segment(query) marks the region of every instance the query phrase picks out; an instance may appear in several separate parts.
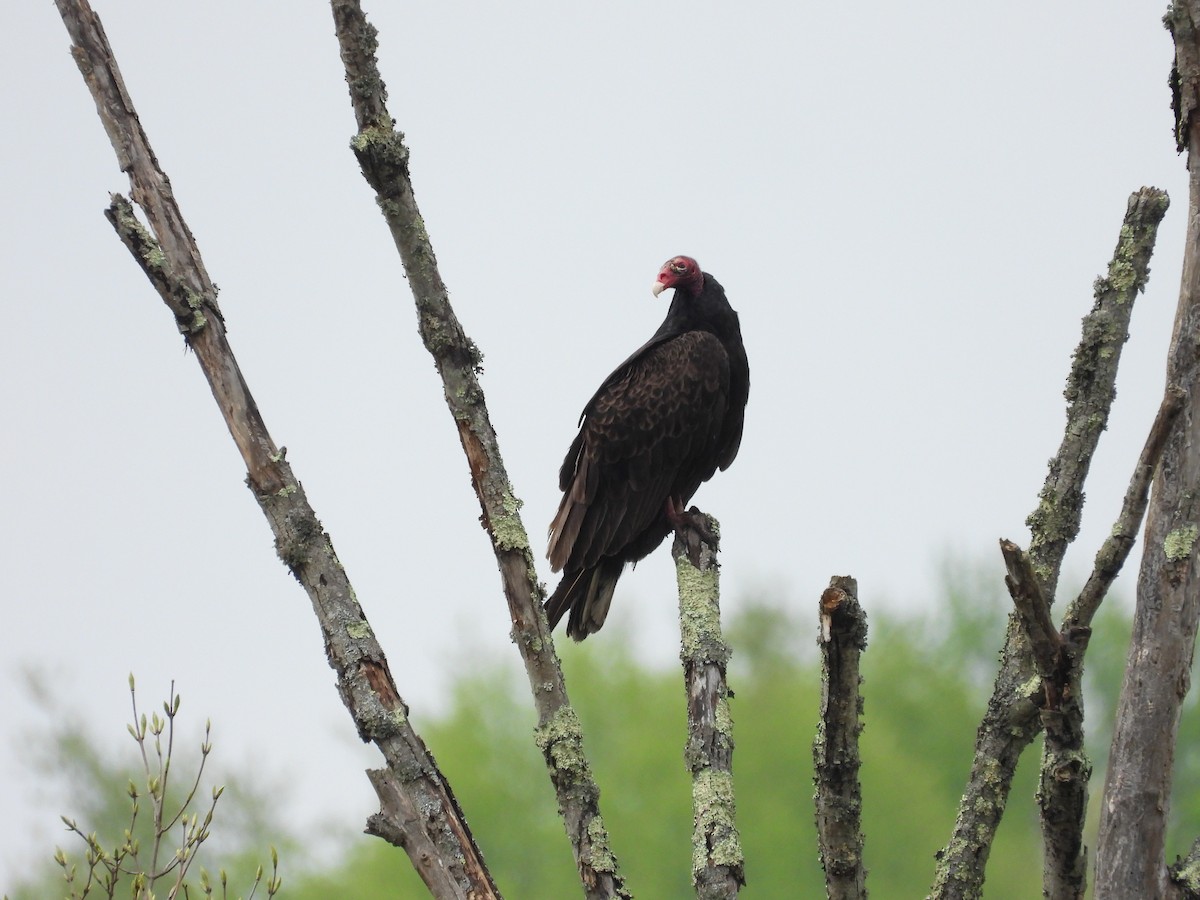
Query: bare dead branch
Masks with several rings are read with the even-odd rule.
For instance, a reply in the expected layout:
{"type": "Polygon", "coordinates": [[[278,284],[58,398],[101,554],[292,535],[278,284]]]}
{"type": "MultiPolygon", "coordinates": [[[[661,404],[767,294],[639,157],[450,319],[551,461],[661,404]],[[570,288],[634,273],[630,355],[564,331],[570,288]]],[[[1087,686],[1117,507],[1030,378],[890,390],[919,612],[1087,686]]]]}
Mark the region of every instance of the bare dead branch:
{"type": "Polygon", "coordinates": [[[386,662],[330,542],[284,456],[271,439],[228,344],[213,285],[133,107],[100,22],[85,0],[56,0],[74,45],[71,50],[93,96],[122,168],[128,173],[134,198],[150,223],[149,231],[138,220],[129,201],[116,194],[105,215],[168,306],[198,360],[248,468],[248,482],[275,534],[278,554],[310,595],[340,692],[362,740],[374,742],[386,760],[389,775],[373,779],[380,796],[382,812],[371,820],[373,830],[404,846],[433,895],[439,898],[498,897],[452,792],[411,724],[386,662]]]}
{"type": "Polygon", "coordinates": [[[1047,692],[1046,705],[1056,707],[1059,693],[1054,681],[1060,662],[1060,654],[1063,642],[1050,616],[1050,610],[1028,558],[1015,543],[1001,538],[1000,546],[1007,570],[1006,585],[1024,627],[1024,631],[1039,675],[1043,678],[1047,692]]]}
{"type": "Polygon", "coordinates": [[[1093,570],[1080,594],[1068,607],[1064,622],[1064,630],[1079,627],[1089,627],[1093,618],[1108,590],[1122,568],[1135,543],[1149,499],[1150,487],[1168,437],[1178,416],[1184,407],[1185,394],[1175,385],[1168,386],[1136,465],[1124,498],[1121,510],[1109,536],[1096,554],[1093,570]]]}
{"type": "Polygon", "coordinates": [[[1043,840],[1043,896],[1051,900],[1083,900],[1087,881],[1087,850],[1083,843],[1092,763],[1084,749],[1083,712],[1081,684],[1082,659],[1091,630],[1082,627],[1069,632],[1060,649],[1059,666],[1053,679],[1057,702],[1042,709],[1040,716],[1045,732],[1037,795],[1043,840]]]}
{"type": "Polygon", "coordinates": [[[834,576],[819,600],[820,645],[822,669],[821,688],[821,716],[813,746],[816,790],[815,799],[820,858],[830,900],[860,900],[867,896],[866,871],[863,861],[864,837],[861,826],[862,796],[858,774],[861,763],[858,741],[862,728],[863,699],[860,693],[860,655],[866,650],[867,630],[866,614],[857,600],[857,582],[851,577],[834,576]]]}
{"type": "Polygon", "coordinates": [[[589,898],[628,897],[599,812],[599,792],[584,754],[580,723],[569,703],[561,670],[541,605],[543,595],[517,500],[508,479],[477,376],[481,357],[477,348],[465,334],[451,306],[422,217],[416,202],[408,169],[409,151],[386,107],[386,89],[376,63],[377,35],[357,0],[332,0],[332,11],[358,129],[351,143],[367,183],[371,186],[399,251],[416,305],[420,333],[442,379],[446,401],[459,433],[482,512],[481,520],[494,549],[513,625],[513,638],[523,659],[538,715],[537,740],[547,763],[582,881],[589,898]]]}
{"type": "Polygon", "coordinates": [[[1067,424],[1059,451],[1050,462],[1047,478],[1039,497],[1039,503],[1027,522],[1031,529],[1029,555],[1047,601],[1053,605],[1058,576],[1066,549],[1078,533],[1084,498],[1083,487],[1096,446],[1106,425],[1115,393],[1115,380],[1123,346],[1128,338],[1128,327],[1136,295],[1143,291],[1149,276],[1149,264],[1158,228],[1169,204],[1165,192],[1145,187],[1131,194],[1117,246],[1106,276],[1096,279],[1094,309],[1083,319],[1081,340],[1075,351],[1064,395],[1067,400],[1067,424]]]}
{"type": "Polygon", "coordinates": [[[1100,817],[1096,859],[1096,899],[1166,896],[1170,887],[1165,855],[1165,840],[1180,706],[1188,690],[1200,609],[1200,523],[1200,445],[1195,438],[1200,419],[1200,350],[1195,339],[1200,327],[1200,120],[1194,115],[1200,91],[1200,0],[1179,0],[1170,6],[1165,21],[1175,43],[1174,87],[1178,137],[1188,150],[1189,202],[1180,295],[1168,357],[1167,382],[1185,393],[1184,407],[1169,434],[1155,478],[1148,510],[1132,637],[1118,706],[1100,817]]]}
{"type": "Polygon", "coordinates": [[[1081,900],[1086,886],[1086,852],[1081,841],[1087,806],[1087,788],[1092,766],[1083,749],[1083,710],[1080,692],[1080,664],[1090,631],[1084,627],[1075,629],[1068,640],[1054,628],[1049,609],[1027,556],[1012,541],[999,541],[1007,569],[1006,584],[1015,605],[1041,681],[1041,721],[1046,733],[1038,793],[1043,839],[1043,895],[1050,900],[1081,900]]]}
{"type": "MultiPolygon", "coordinates": [[[[1084,319],[1066,388],[1067,422],[1059,451],[1049,464],[1047,477],[1039,496],[1038,506],[1027,521],[1031,529],[1029,558],[1046,602],[1052,603],[1065,550],[1077,534],[1083,500],[1083,485],[1097,442],[1107,422],[1115,392],[1115,378],[1134,302],[1148,280],[1149,262],[1157,232],[1168,205],[1167,194],[1151,187],[1132,193],[1107,276],[1096,279],[1094,308],[1084,319]]],[[[1018,758],[1042,727],[1036,696],[1041,690],[1029,691],[1035,668],[1018,618],[1014,613],[1009,622],[992,696],[978,730],[972,766],[951,837],[939,856],[931,897],[937,900],[980,897],[990,847],[1006,804],[1018,758]]]]}
{"type": "MultiPolygon", "coordinates": [[[[698,541],[693,554],[687,541],[677,535],[672,549],[677,575],[681,632],[681,658],[688,701],[688,739],[684,754],[692,778],[694,823],[693,838],[693,883],[699,900],[725,900],[737,897],[741,886],[745,884],[743,856],[736,824],[732,764],[734,745],[726,673],[730,650],[723,637],[720,623],[718,545],[698,541]]],[[[719,539],[719,525],[714,517],[706,516],[708,532],[719,539]]]]}

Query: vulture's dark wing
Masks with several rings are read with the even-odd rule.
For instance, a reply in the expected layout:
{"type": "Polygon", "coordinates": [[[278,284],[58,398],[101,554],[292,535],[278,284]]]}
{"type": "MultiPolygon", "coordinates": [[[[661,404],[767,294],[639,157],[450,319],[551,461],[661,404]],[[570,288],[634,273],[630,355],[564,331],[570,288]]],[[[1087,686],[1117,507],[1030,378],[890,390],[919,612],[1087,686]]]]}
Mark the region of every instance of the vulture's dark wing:
{"type": "Polygon", "coordinates": [[[611,374],[585,408],[581,428],[560,470],[560,486],[565,494],[551,527],[549,554],[552,570],[593,567],[601,558],[619,556],[637,544],[647,531],[658,527],[666,499],[674,493],[689,495],[714,472],[722,456],[720,442],[729,392],[730,360],[718,337],[704,331],[688,331],[674,337],[657,336],[611,374]]]}
{"type": "Polygon", "coordinates": [[[726,470],[737,456],[743,434],[744,412],[748,401],[749,385],[749,374],[747,356],[737,324],[736,312],[732,317],[735,324],[734,339],[723,342],[730,356],[730,384],[727,408],[729,412],[723,427],[719,442],[719,454],[718,465],[722,471],[726,470]]]}

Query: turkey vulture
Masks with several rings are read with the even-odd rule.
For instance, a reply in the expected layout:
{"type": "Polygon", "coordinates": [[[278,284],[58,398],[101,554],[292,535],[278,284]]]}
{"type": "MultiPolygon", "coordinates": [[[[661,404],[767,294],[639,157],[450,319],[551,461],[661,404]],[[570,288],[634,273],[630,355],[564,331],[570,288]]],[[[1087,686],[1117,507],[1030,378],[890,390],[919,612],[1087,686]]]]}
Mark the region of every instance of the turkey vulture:
{"type": "Polygon", "coordinates": [[[578,642],[603,626],[618,579],[626,564],[646,557],[671,532],[692,523],[684,507],[703,481],[732,464],[740,445],[749,386],[749,370],[738,319],[719,283],[690,257],[676,256],[662,266],[652,290],[655,295],[670,287],[676,291],[665,320],[654,335],[606,378],[582,411],[579,430],[560,469],[559,483],[564,495],[550,528],[548,555],[553,571],[563,571],[562,579],[545,606],[551,629],[569,611],[567,634],[578,642]]]}

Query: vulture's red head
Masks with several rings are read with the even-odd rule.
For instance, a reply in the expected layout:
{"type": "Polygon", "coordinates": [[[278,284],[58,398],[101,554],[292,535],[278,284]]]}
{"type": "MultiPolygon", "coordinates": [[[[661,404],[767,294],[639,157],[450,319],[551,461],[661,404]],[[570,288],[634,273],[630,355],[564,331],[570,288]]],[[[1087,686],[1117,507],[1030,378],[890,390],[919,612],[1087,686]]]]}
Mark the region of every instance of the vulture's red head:
{"type": "Polygon", "coordinates": [[[682,289],[691,294],[699,294],[703,286],[703,273],[696,261],[688,256],[676,256],[664,264],[660,270],[652,290],[656,296],[668,288],[682,289]]]}

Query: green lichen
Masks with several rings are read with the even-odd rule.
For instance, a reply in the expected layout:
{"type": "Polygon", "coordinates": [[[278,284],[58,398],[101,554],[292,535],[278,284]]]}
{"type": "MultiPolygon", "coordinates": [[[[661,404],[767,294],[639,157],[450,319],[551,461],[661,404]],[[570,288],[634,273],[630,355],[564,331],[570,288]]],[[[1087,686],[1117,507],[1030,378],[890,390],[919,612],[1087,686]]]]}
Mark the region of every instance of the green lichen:
{"type": "Polygon", "coordinates": [[[369,623],[364,620],[359,620],[349,624],[346,628],[347,635],[356,640],[364,640],[373,637],[373,633],[369,623]]]}
{"type": "Polygon", "coordinates": [[[735,822],[735,803],[732,773],[712,769],[699,772],[693,777],[693,803],[695,826],[693,836],[693,873],[699,873],[709,866],[742,866],[744,858],[735,822]]]}
{"type": "Polygon", "coordinates": [[[581,725],[575,711],[569,706],[564,706],[557,711],[549,721],[535,729],[535,741],[550,765],[556,770],[565,771],[577,777],[588,770],[588,764],[583,753],[581,725]]]}
{"type": "Polygon", "coordinates": [[[714,723],[717,731],[724,735],[728,736],[732,735],[733,721],[727,697],[723,696],[719,698],[715,711],[714,723]]]}
{"type": "Polygon", "coordinates": [[[1041,693],[1043,689],[1043,678],[1039,675],[1034,675],[1016,688],[1015,692],[1018,697],[1027,698],[1035,697],[1041,693]]]}
{"type": "Polygon", "coordinates": [[[404,143],[403,134],[394,130],[389,123],[387,125],[366,128],[351,139],[351,148],[363,164],[369,163],[379,166],[396,167],[406,170],[410,152],[404,143]]]}
{"type": "Polygon", "coordinates": [[[1176,561],[1187,559],[1191,556],[1198,536],[1200,536],[1200,528],[1193,522],[1171,531],[1165,538],[1163,548],[1166,556],[1169,560],[1176,561]]]}
{"type": "Polygon", "coordinates": [[[296,493],[298,487],[294,484],[290,484],[284,486],[276,492],[276,496],[282,498],[286,498],[296,493]]]}
{"type": "Polygon", "coordinates": [[[727,662],[730,652],[721,635],[719,604],[719,576],[715,564],[704,571],[698,570],[683,554],[676,559],[681,629],[681,659],[699,659],[721,663],[727,662]]]}
{"type": "Polygon", "coordinates": [[[496,545],[501,549],[521,551],[528,550],[530,546],[527,534],[518,513],[523,503],[512,494],[510,487],[506,484],[500,498],[500,506],[504,511],[502,515],[495,516],[491,519],[492,531],[496,545]]]}
{"type": "Polygon", "coordinates": [[[591,850],[589,864],[594,871],[600,872],[615,873],[617,868],[617,861],[609,846],[609,834],[599,813],[594,813],[587,823],[586,832],[591,850]]]}

